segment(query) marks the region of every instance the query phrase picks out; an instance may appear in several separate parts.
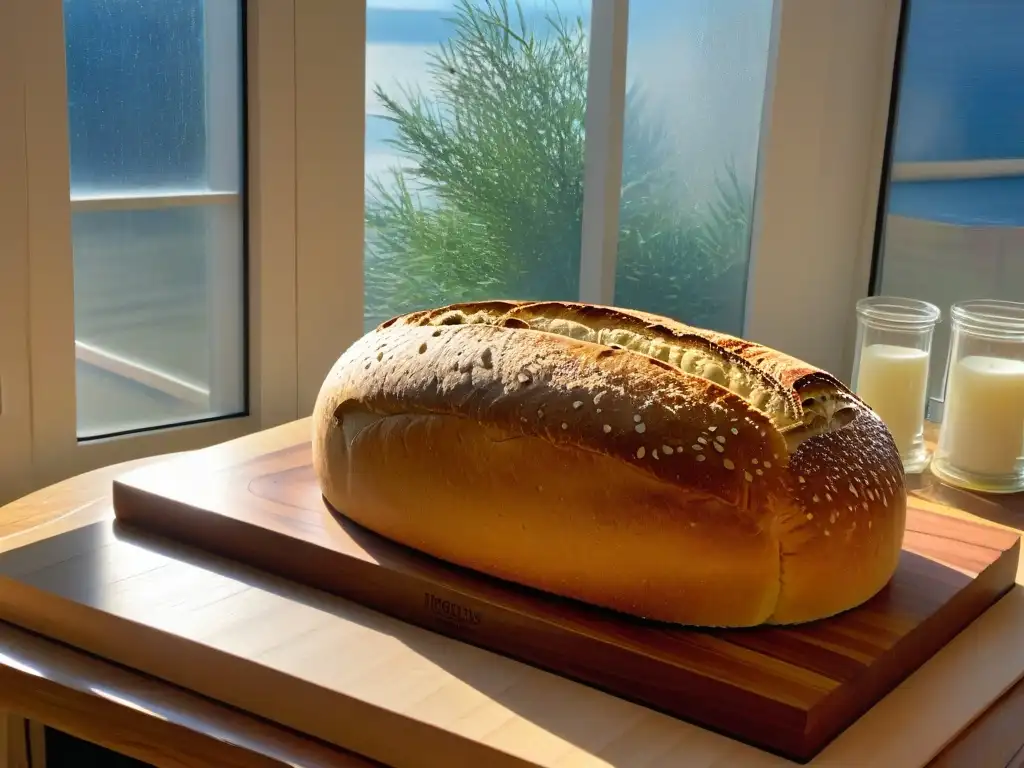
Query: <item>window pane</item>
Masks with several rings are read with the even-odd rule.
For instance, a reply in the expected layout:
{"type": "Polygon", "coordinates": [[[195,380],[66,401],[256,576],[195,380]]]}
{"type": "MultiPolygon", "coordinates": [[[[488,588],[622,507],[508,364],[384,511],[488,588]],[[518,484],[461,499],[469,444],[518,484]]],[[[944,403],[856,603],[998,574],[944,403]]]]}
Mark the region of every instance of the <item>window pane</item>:
{"type": "Polygon", "coordinates": [[[71,151],[73,159],[70,179],[74,193],[141,187],[198,187],[204,185],[206,151],[203,1],[197,0],[64,0],[71,151]]]}
{"type": "Polygon", "coordinates": [[[169,374],[200,382],[208,379],[209,361],[205,356],[196,356],[194,349],[206,347],[209,322],[205,285],[207,278],[206,252],[216,206],[199,206],[140,211],[81,212],[73,215],[72,226],[76,252],[76,340],[152,366],[158,365],[169,374]]]}
{"type": "Polygon", "coordinates": [[[941,399],[949,334],[948,312],[951,304],[966,299],[991,298],[1024,301],[1024,51],[1019,30],[1024,29],[1024,6],[1017,0],[910,0],[899,79],[896,124],[892,142],[890,177],[883,190],[885,217],[874,292],[923,299],[938,304],[945,314],[935,333],[929,391],[935,400],[941,399]]]}
{"type": "Polygon", "coordinates": [[[750,229],[762,109],[765,91],[773,8],[773,0],[631,0],[629,10],[627,77],[623,154],[623,173],[615,302],[674,317],[688,323],[736,334],[742,333],[749,257],[750,229]]]}
{"type": "Polygon", "coordinates": [[[588,58],[589,0],[525,1],[477,0],[467,4],[448,1],[370,0],[367,21],[367,69],[365,321],[369,328],[397,313],[449,302],[497,297],[574,299],[578,297],[583,174],[583,136],[588,58]]]}
{"type": "Polygon", "coordinates": [[[241,285],[241,251],[238,241],[239,207],[226,204],[143,210],[84,212],[73,214],[72,226],[75,251],[76,343],[78,362],[78,429],[81,437],[204,418],[242,410],[245,394],[236,383],[229,394],[210,392],[219,385],[217,366],[239,370],[244,362],[244,349],[239,343],[222,350],[218,334],[241,339],[242,305],[237,299],[224,304],[217,299],[231,288],[217,283],[225,261],[227,277],[241,285]],[[217,393],[228,405],[218,410],[214,403],[217,393]],[[222,263],[212,269],[211,253],[222,263]]]}
{"type": "Polygon", "coordinates": [[[227,0],[64,0],[69,103],[79,437],[86,437],[238,413],[245,409],[244,344],[242,159],[244,155],[240,1],[227,0]]]}

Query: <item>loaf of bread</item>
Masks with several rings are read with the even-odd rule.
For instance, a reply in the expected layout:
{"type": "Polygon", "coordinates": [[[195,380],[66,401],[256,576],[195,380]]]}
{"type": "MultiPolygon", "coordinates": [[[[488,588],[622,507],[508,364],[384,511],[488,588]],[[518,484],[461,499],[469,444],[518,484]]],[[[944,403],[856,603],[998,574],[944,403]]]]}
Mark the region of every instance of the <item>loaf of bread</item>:
{"type": "Polygon", "coordinates": [[[492,301],[416,312],[389,320],[344,351],[323,384],[313,415],[313,456],[323,497],[339,513],[376,533],[446,561],[505,580],[634,616],[685,625],[730,627],[807,622],[862,604],[886,585],[898,564],[904,531],[906,503],[904,474],[895,443],[880,419],[835,377],[770,348],[645,313],[580,303],[492,301]]]}

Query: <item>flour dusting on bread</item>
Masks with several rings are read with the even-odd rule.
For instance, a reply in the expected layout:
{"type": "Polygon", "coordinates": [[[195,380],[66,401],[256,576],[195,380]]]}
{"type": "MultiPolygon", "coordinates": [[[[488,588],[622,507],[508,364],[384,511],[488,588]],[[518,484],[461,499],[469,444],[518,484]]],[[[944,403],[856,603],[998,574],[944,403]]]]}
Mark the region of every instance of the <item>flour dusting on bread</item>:
{"type": "Polygon", "coordinates": [[[905,509],[904,478],[894,442],[877,416],[837,379],[794,358],[747,341],[642,312],[571,302],[489,301],[409,313],[382,324],[347,349],[323,384],[314,419],[314,455],[326,500],[361,523],[439,557],[549,591],[639,615],[683,623],[735,625],[810,620],[849,608],[876,593],[891,575],[899,555],[905,509]],[[586,543],[619,551],[618,577],[590,568],[609,553],[580,554],[577,569],[553,585],[555,567],[539,556],[538,534],[564,548],[586,543]],[[671,536],[682,560],[670,563],[651,560],[671,536]],[[731,609],[714,603],[730,584],[747,596],[731,609]],[[513,455],[520,462],[513,485],[493,485],[513,455]],[[389,472],[419,479],[422,487],[408,490],[389,486],[389,472]],[[641,602],[627,580],[647,578],[649,599],[641,602]],[[574,497],[549,498],[555,487],[575,488],[574,497]],[[456,526],[442,540],[424,526],[456,526]],[[429,510],[425,517],[400,512],[404,504],[429,510]],[[722,577],[721,568],[757,573],[722,577]],[[555,484],[552,472],[579,475],[555,484]],[[445,495],[458,483],[465,497],[445,495]],[[816,580],[834,578],[827,591],[816,580]],[[756,555],[738,541],[756,544],[756,555]]]}

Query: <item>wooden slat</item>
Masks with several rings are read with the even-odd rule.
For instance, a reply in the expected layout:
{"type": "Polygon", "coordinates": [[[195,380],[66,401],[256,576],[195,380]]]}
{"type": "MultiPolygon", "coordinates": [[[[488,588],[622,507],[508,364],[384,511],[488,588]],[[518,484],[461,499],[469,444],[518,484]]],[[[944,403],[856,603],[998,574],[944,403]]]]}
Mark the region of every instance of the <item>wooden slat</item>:
{"type": "Polygon", "coordinates": [[[17,706],[19,713],[32,719],[35,729],[19,717],[8,716],[8,751],[17,758],[5,768],[29,768],[26,737],[31,744],[32,768],[45,768],[45,749],[41,740],[43,722],[70,734],[158,767],[283,768],[287,766],[335,766],[339,768],[370,768],[374,763],[274,728],[189,693],[169,687],[0,622],[0,709],[17,706]]]}
{"type": "Polygon", "coordinates": [[[0,697],[0,768],[32,768],[29,759],[28,724],[21,716],[4,711],[3,701],[0,697]]]}
{"type": "Polygon", "coordinates": [[[46,729],[46,725],[38,720],[28,720],[28,742],[31,768],[47,768],[46,729]]]}

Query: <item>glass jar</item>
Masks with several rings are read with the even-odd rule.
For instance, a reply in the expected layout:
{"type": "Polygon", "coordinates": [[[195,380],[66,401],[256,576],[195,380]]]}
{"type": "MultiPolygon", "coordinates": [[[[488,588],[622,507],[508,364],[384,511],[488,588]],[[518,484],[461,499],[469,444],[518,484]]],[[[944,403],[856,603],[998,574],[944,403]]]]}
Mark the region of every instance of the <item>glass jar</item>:
{"type": "Polygon", "coordinates": [[[923,435],[928,386],[929,365],[933,335],[941,314],[938,307],[925,301],[887,296],[875,296],[860,300],[857,305],[858,328],[853,380],[854,390],[879,416],[888,428],[896,443],[906,472],[919,473],[928,465],[929,455],[923,435]]]}
{"type": "Polygon", "coordinates": [[[944,413],[932,469],[933,474],[951,485],[992,493],[1009,493],[1024,491],[1024,303],[995,300],[975,300],[954,304],[951,310],[951,339],[945,384],[944,413]]]}

